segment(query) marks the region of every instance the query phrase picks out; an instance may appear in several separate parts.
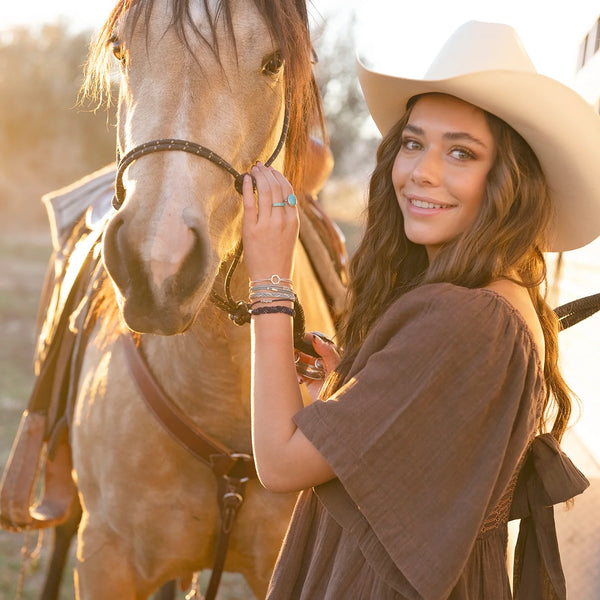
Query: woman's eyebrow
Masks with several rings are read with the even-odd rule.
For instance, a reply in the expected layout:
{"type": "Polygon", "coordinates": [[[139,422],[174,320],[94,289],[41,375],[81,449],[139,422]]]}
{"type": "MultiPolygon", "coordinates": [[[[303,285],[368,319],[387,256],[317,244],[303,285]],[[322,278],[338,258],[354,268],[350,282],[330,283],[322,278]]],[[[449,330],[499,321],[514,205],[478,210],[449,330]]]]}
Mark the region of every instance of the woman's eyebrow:
{"type": "MultiPolygon", "coordinates": [[[[467,132],[458,131],[456,132],[448,132],[443,134],[443,138],[449,140],[453,141],[460,140],[466,140],[481,146],[484,148],[488,148],[486,144],[478,138],[467,132]]],[[[425,132],[423,128],[412,124],[407,124],[404,129],[405,133],[407,131],[420,136],[424,136],[425,132]]]]}
{"type": "Polygon", "coordinates": [[[484,148],[487,148],[487,145],[482,141],[469,133],[465,132],[462,132],[448,132],[443,135],[444,139],[453,140],[453,141],[458,140],[466,140],[481,146],[484,148]]]}

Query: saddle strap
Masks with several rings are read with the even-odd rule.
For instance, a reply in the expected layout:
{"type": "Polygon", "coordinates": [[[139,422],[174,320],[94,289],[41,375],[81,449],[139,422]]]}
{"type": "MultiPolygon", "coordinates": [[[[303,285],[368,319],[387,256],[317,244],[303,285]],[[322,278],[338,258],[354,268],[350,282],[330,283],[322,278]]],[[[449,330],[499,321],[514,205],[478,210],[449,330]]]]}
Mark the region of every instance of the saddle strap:
{"type": "Polygon", "coordinates": [[[19,531],[44,528],[56,526],[68,518],[70,508],[76,494],[75,486],[71,477],[71,461],[70,448],[66,428],[59,436],[52,450],[45,459],[44,474],[44,483],[41,498],[35,505],[31,505],[40,468],[42,451],[45,446],[44,436],[47,418],[45,414],[26,410],[23,414],[17,435],[0,484],[0,527],[13,531],[19,531]]]}
{"type": "Polygon", "coordinates": [[[247,478],[240,479],[224,476],[218,478],[217,497],[221,518],[220,529],[215,552],[215,557],[211,575],[205,595],[203,600],[215,600],[224,569],[232,529],[236,516],[244,501],[247,478]]]}
{"type": "Polygon", "coordinates": [[[244,501],[246,485],[249,479],[257,477],[252,455],[232,452],[225,446],[202,431],[175,405],[158,384],[130,333],[120,336],[130,371],[147,406],[171,436],[195,457],[211,467],[217,479],[217,500],[220,512],[220,525],[211,577],[204,600],[214,600],[216,596],[224,568],[232,528],[239,509],[244,501]]]}

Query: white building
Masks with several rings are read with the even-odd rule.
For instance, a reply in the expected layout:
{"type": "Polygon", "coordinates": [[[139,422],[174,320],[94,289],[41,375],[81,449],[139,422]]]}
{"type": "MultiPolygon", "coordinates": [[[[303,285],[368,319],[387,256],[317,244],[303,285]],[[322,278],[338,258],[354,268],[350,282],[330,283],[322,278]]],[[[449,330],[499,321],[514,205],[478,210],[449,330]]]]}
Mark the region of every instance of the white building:
{"type": "MultiPolygon", "coordinates": [[[[581,415],[574,427],[567,432],[563,441],[565,451],[590,480],[592,486],[575,500],[574,508],[567,510],[563,504],[556,509],[556,520],[562,560],[567,581],[567,598],[575,600],[600,600],[600,372],[597,367],[600,362],[600,314],[596,314],[570,329],[559,334],[561,368],[566,380],[581,399],[581,415]]],[[[565,253],[563,273],[560,279],[560,303],[584,296],[600,292],[600,239],[583,248],[565,253]]],[[[581,41],[573,86],[600,114],[600,16],[581,41]]],[[[567,118],[559,126],[569,126],[567,118]]]]}
{"type": "Polygon", "coordinates": [[[580,43],[576,72],[575,85],[576,90],[585,98],[600,112],[600,16],[580,43]]]}

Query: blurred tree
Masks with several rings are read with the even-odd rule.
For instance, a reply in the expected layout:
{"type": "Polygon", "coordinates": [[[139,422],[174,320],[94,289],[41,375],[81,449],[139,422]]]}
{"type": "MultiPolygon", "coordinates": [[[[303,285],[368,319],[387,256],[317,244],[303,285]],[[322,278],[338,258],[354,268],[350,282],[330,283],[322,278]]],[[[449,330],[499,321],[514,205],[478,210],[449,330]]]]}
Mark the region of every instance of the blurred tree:
{"type": "MultiPolygon", "coordinates": [[[[114,160],[115,133],[113,125],[114,115],[100,110],[98,114],[76,105],[91,34],[87,32],[72,33],[63,21],[35,29],[17,28],[0,33],[0,211],[17,216],[36,216],[43,223],[46,219],[38,201],[41,194],[64,185],[114,160]]],[[[314,37],[319,60],[316,70],[318,83],[322,93],[331,146],[336,161],[334,175],[340,177],[357,174],[362,176],[371,169],[376,141],[366,125],[370,119],[355,75],[353,34],[354,22],[346,17],[328,17],[318,28],[314,37]]]]}
{"type": "Polygon", "coordinates": [[[0,209],[17,214],[32,209],[35,215],[44,215],[39,206],[39,197],[42,193],[64,185],[112,161],[114,156],[114,128],[109,125],[109,117],[103,112],[97,115],[76,106],[78,91],[81,84],[90,36],[89,32],[71,33],[66,24],[58,22],[35,30],[16,28],[3,33],[0,42],[0,209]]]}
{"type": "Polygon", "coordinates": [[[316,70],[317,81],[322,95],[330,145],[335,159],[334,176],[341,177],[355,175],[363,176],[371,170],[374,164],[375,151],[378,141],[375,128],[370,128],[370,117],[357,79],[355,65],[355,46],[354,39],[355,23],[353,17],[343,16],[336,17],[330,16],[319,25],[313,35],[314,43],[318,59],[316,70]]]}

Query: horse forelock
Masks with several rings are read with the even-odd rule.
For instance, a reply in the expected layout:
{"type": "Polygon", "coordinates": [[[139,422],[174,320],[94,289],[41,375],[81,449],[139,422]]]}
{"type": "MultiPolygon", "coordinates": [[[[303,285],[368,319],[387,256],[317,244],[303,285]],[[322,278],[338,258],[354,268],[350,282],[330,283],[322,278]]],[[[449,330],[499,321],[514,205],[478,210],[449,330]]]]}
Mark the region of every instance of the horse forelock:
{"type": "MultiPolygon", "coordinates": [[[[280,52],[285,62],[285,78],[290,114],[284,171],[294,187],[298,189],[301,184],[309,134],[325,138],[324,120],[320,95],[312,69],[313,55],[305,0],[247,0],[252,2],[267,25],[275,46],[280,52]]],[[[146,22],[145,30],[150,19],[155,0],[119,0],[92,45],[86,68],[86,76],[81,95],[94,99],[99,107],[104,102],[111,103],[111,43],[117,24],[123,22],[123,31],[131,33],[141,18],[146,22]]],[[[190,5],[193,0],[172,0],[173,11],[171,24],[176,30],[183,44],[191,51],[187,31],[191,31],[209,46],[218,60],[219,54],[217,24],[221,18],[235,48],[235,34],[232,18],[232,6],[236,0],[196,0],[202,3],[208,22],[208,34],[202,33],[193,18],[190,5]]]]}

